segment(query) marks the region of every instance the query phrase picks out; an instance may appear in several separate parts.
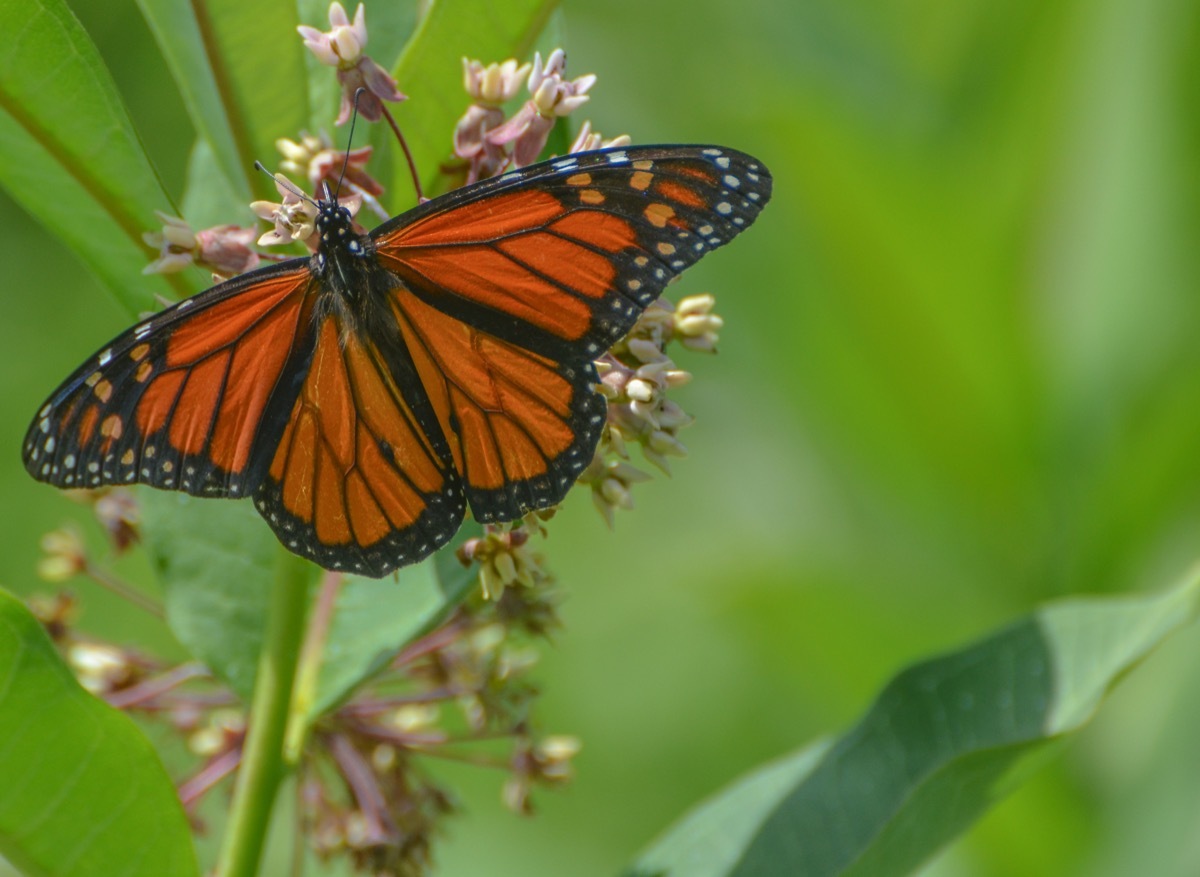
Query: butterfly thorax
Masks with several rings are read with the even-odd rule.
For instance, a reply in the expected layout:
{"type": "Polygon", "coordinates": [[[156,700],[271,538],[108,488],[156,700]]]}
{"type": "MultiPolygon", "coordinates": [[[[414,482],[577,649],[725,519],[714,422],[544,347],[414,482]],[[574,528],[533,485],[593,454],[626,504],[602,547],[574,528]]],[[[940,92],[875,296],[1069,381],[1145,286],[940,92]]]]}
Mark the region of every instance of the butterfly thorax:
{"type": "Polygon", "coordinates": [[[355,231],[349,210],[332,202],[322,200],[315,223],[319,238],[319,249],[310,262],[318,294],[314,316],[318,322],[326,316],[335,316],[344,332],[368,333],[384,302],[388,290],[394,287],[397,281],[381,266],[376,256],[376,246],[370,237],[355,231]]]}

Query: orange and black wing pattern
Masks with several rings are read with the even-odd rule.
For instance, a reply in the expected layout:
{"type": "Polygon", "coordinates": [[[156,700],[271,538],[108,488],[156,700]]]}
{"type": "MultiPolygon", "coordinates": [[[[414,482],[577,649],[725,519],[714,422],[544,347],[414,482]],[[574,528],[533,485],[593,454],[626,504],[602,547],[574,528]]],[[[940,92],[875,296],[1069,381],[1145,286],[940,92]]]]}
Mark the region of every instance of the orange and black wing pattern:
{"type": "Polygon", "coordinates": [[[771,176],[754,158],[733,150],[701,146],[644,146],[576,154],[535,165],[452,192],[388,222],[373,232],[379,263],[400,280],[392,303],[399,328],[448,443],[475,517],[482,521],[507,520],[559,502],[592,456],[606,418],[592,361],[629,331],[640,314],[680,272],[751,225],[771,195],[771,176]]]}
{"type": "Polygon", "coordinates": [[[379,576],[426,556],[453,538],[469,505],[480,521],[510,520],[560,501],[594,452],[607,417],[592,361],[631,329],[638,316],[680,272],[751,224],[770,196],[771,176],[753,159],[731,149],[669,146],[601,150],[544,162],[452,192],[390,221],[366,237],[354,231],[349,212],[334,200],[317,202],[320,246],[316,255],[252,271],[171,307],[117,337],[66,380],[37,414],[24,440],[23,459],[32,476],[64,489],[138,483],[204,496],[253,498],[261,514],[287,548],[328,568],[379,576]]]}
{"type": "Polygon", "coordinates": [[[139,483],[206,496],[248,496],[259,486],[299,389],[312,349],[308,260],[296,259],[230,280],[162,311],[124,333],[91,357],[60,386],[34,418],[22,446],[25,466],[35,478],[63,488],[94,488],[106,485],[139,483]]]}
{"type": "Polygon", "coordinates": [[[327,568],[378,576],[423,558],[452,539],[465,515],[462,489],[437,423],[416,384],[416,376],[394,332],[378,333],[379,338],[347,330],[334,314],[320,320],[312,361],[254,503],[287,548],[327,568]]]}

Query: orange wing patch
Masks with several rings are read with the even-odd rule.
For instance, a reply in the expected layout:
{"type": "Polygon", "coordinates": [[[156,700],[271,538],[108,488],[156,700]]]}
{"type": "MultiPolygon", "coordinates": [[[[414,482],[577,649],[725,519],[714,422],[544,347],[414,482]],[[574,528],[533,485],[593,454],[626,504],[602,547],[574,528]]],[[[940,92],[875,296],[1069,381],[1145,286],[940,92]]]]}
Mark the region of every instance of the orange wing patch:
{"type": "Polygon", "coordinates": [[[279,392],[293,392],[279,379],[304,343],[307,288],[310,276],[305,263],[295,263],[236,278],[161,312],[118,337],[63,384],[30,430],[26,448],[38,476],[64,487],[97,487],[105,484],[137,482],[204,495],[248,495],[262,478],[262,464],[252,471],[256,450],[260,459],[264,445],[273,447],[275,423],[266,413],[279,392]]]}
{"type": "Polygon", "coordinates": [[[378,575],[424,556],[453,537],[463,514],[463,499],[456,475],[444,465],[379,352],[354,335],[344,338],[335,317],[327,317],[320,327],[310,368],[256,501],[261,512],[287,546],[326,567],[378,575]]]}
{"type": "Polygon", "coordinates": [[[484,241],[545,225],[561,214],[563,208],[559,200],[545,191],[529,190],[497,195],[490,199],[487,211],[474,210],[470,204],[436,213],[401,228],[389,241],[391,245],[402,247],[415,247],[460,244],[467,241],[484,241]]]}
{"type": "MultiPolygon", "coordinates": [[[[500,250],[484,245],[465,245],[458,247],[452,259],[443,250],[419,249],[403,252],[403,262],[390,255],[381,254],[380,261],[394,270],[408,269],[418,272],[432,285],[449,292],[467,295],[473,300],[492,309],[515,317],[569,339],[579,338],[588,330],[592,312],[586,303],[562,294],[552,282],[529,268],[520,258],[538,245],[520,237],[500,250]],[[549,297],[556,297],[559,307],[547,310],[545,303],[549,297]]],[[[560,242],[564,248],[571,245],[566,242],[560,242]]]]}
{"type": "Polygon", "coordinates": [[[476,518],[486,521],[501,516],[512,518],[547,504],[544,499],[574,479],[573,467],[584,443],[590,448],[602,422],[603,400],[590,386],[595,376],[589,367],[572,368],[469,327],[405,291],[396,291],[395,312],[402,335],[446,437],[476,518]]]}
{"type": "MultiPolygon", "coordinates": [[[[486,195],[486,210],[477,202],[467,202],[413,221],[378,237],[380,263],[406,281],[448,301],[443,310],[451,310],[458,298],[510,320],[518,320],[566,342],[580,342],[596,332],[597,309],[609,320],[615,309],[604,301],[615,294],[619,270],[611,256],[637,245],[637,229],[626,219],[599,208],[604,199],[584,198],[579,188],[592,180],[587,174],[574,175],[564,182],[582,206],[574,209],[550,192],[534,190],[486,195]]],[[[621,314],[632,313],[622,304],[621,314]]]]}

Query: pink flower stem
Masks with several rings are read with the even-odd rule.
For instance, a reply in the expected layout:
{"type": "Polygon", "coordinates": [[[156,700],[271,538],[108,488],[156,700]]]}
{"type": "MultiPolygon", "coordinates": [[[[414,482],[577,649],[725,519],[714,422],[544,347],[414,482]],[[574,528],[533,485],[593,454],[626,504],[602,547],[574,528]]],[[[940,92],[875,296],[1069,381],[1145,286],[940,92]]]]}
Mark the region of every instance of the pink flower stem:
{"type": "Polygon", "coordinates": [[[122,580],[89,561],[84,571],[87,576],[106,589],[159,619],[165,619],[165,610],[160,603],[122,580]]]}
{"type": "Polygon", "coordinates": [[[387,107],[383,105],[382,112],[396,136],[405,155],[407,161],[417,197],[418,203],[423,203],[429,199],[425,198],[411,151],[399,127],[387,107]]]}
{"type": "Polygon", "coordinates": [[[146,702],[166,693],[180,685],[193,679],[211,678],[208,669],[198,662],[190,662],[181,665],[163,674],[122,690],[107,695],[105,699],[110,705],[118,709],[127,709],[137,706],[141,706],[146,702]]]}
{"type": "Polygon", "coordinates": [[[195,802],[224,778],[234,772],[241,762],[241,748],[235,748],[226,751],[208,761],[200,771],[180,785],[178,792],[181,801],[185,808],[190,808],[195,802]]]}

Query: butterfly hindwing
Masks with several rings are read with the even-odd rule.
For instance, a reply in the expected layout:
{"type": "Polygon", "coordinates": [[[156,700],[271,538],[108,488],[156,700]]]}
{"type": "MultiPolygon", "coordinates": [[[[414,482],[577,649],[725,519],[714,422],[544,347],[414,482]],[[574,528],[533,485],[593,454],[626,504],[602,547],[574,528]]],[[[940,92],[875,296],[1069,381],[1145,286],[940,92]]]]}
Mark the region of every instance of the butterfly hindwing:
{"type": "Polygon", "coordinates": [[[710,147],[646,146],[576,154],[526,168],[452,192],[386,223],[372,233],[381,265],[402,281],[395,295],[398,319],[454,452],[474,514],[480,520],[510,519],[559,502],[590,459],[605,421],[605,403],[598,393],[592,361],[628,332],[642,312],[676,276],[709,251],[728,242],[753,221],[771,194],[771,175],[752,158],[733,150],[710,147]]]}
{"type": "Polygon", "coordinates": [[[327,568],[381,576],[403,564],[415,562],[445,544],[459,528],[464,512],[462,489],[445,444],[414,379],[400,386],[395,374],[412,370],[401,362],[405,352],[384,337],[378,344],[342,328],[332,314],[320,323],[313,359],[265,478],[255,497],[257,508],[287,547],[327,568]]]}
{"type": "Polygon", "coordinates": [[[465,324],[406,291],[398,290],[395,299],[397,322],[424,389],[433,404],[442,434],[447,436],[475,518],[484,522],[515,519],[528,511],[557,504],[589,461],[606,419],[606,402],[593,386],[597,380],[592,362],[560,362],[465,324]]]}
{"type": "Polygon", "coordinates": [[[27,468],[36,478],[64,488],[140,483],[207,496],[244,496],[253,491],[262,477],[272,448],[299,386],[294,376],[303,374],[310,351],[306,292],[311,281],[306,260],[295,260],[236,278],[168,308],[117,337],[66,380],[41,409],[30,428],[22,451],[27,468]]]}

